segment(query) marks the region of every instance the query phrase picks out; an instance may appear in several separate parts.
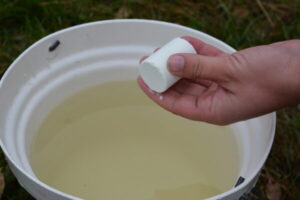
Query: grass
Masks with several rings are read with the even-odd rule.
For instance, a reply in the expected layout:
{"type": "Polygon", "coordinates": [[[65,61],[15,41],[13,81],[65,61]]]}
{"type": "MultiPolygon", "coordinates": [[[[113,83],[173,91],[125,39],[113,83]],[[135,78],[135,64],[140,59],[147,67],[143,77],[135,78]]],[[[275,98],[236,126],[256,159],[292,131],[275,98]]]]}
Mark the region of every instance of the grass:
{"type": "MultiPolygon", "coordinates": [[[[163,1],[153,0],[118,0],[112,1],[104,0],[100,1],[84,0],[62,0],[58,1],[42,0],[0,0],[0,77],[3,74],[13,60],[32,43],[48,34],[61,29],[78,24],[93,21],[117,18],[140,18],[162,20],[180,24],[206,32],[224,41],[237,49],[284,40],[297,38],[300,34],[300,0],[254,0],[250,1],[244,0],[204,0],[200,1],[194,0],[167,0],[163,1]]],[[[260,179],[252,195],[257,198],[264,199],[300,199],[300,156],[299,152],[300,146],[300,106],[279,110],[278,115],[277,128],[275,142],[260,179]]],[[[6,187],[2,199],[13,200],[33,200],[18,184],[8,167],[1,152],[0,157],[0,166],[5,176],[6,187]]]]}

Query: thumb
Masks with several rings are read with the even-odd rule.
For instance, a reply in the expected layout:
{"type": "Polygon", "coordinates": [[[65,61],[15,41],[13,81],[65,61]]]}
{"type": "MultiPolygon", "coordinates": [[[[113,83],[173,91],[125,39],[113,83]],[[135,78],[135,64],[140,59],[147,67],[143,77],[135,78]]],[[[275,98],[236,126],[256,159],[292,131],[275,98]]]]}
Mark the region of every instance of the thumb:
{"type": "Polygon", "coordinates": [[[202,79],[214,81],[218,82],[223,80],[228,79],[228,70],[230,69],[230,65],[228,61],[228,56],[204,56],[196,54],[176,54],[171,56],[168,60],[168,68],[171,73],[177,76],[189,79],[196,81],[202,79]]]}

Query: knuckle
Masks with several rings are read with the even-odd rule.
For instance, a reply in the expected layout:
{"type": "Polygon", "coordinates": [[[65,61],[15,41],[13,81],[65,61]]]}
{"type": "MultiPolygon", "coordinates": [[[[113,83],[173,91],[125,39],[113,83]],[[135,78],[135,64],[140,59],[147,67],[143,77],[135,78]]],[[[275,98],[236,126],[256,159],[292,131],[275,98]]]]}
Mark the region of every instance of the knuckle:
{"type": "Polygon", "coordinates": [[[177,101],[177,99],[173,98],[175,99],[171,102],[172,103],[168,105],[170,106],[166,109],[168,110],[172,113],[176,115],[180,115],[180,113],[179,113],[176,105],[177,101]]]}
{"type": "Polygon", "coordinates": [[[211,119],[208,119],[208,122],[211,123],[216,124],[214,125],[224,126],[229,124],[230,123],[227,118],[222,117],[214,116],[216,117],[212,117],[211,119]]]}
{"type": "Polygon", "coordinates": [[[191,72],[190,76],[192,80],[197,80],[201,79],[203,71],[203,67],[201,65],[200,61],[197,59],[191,66],[191,72]]]}
{"type": "Polygon", "coordinates": [[[244,70],[244,67],[247,61],[245,55],[239,53],[235,53],[224,57],[223,62],[224,60],[224,67],[227,68],[223,70],[223,78],[222,76],[223,81],[228,82],[234,80],[235,80],[240,76],[235,76],[242,70],[244,70]]]}
{"type": "Polygon", "coordinates": [[[224,110],[222,109],[216,109],[215,106],[213,110],[212,108],[209,113],[208,115],[207,113],[207,122],[212,123],[216,125],[222,126],[227,125],[229,124],[231,119],[229,115],[228,117],[228,113],[224,112],[224,110]]]}
{"type": "Polygon", "coordinates": [[[224,59],[227,61],[227,65],[228,67],[232,67],[236,69],[240,68],[241,66],[245,66],[246,62],[247,64],[247,59],[245,55],[242,53],[237,52],[235,53],[234,53],[227,57],[227,59],[224,59]]]}
{"type": "Polygon", "coordinates": [[[215,124],[221,126],[225,126],[231,124],[229,122],[225,121],[216,121],[215,124]]]}

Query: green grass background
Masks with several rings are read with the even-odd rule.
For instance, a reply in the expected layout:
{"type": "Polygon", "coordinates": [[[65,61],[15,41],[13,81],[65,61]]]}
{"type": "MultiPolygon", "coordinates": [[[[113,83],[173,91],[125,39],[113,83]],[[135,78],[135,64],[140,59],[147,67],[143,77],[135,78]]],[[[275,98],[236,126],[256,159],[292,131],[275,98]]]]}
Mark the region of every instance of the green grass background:
{"type": "MultiPolygon", "coordinates": [[[[87,22],[119,18],[140,18],[160,20],[181,24],[210,34],[222,40],[237,49],[284,40],[300,38],[300,0],[294,0],[219,0],[172,0],[159,1],[155,0],[116,0],[112,1],[106,0],[99,1],[87,0],[59,0],[55,1],[45,0],[0,0],[0,77],[18,55],[34,42],[48,34],[67,27],[87,22]]],[[[300,200],[300,106],[295,106],[278,111],[278,116],[276,136],[272,151],[266,163],[261,177],[252,194],[253,197],[261,199],[279,199],[300,200]]],[[[0,168],[5,177],[6,185],[2,199],[9,200],[29,200],[34,199],[21,188],[7,166],[2,152],[0,152],[0,168]]]]}

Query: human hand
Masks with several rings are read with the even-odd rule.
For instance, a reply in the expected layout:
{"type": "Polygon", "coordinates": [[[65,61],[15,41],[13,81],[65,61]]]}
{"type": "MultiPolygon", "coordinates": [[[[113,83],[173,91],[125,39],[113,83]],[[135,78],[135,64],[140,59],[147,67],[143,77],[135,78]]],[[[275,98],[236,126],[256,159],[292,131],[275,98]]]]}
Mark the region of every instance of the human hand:
{"type": "Polygon", "coordinates": [[[158,94],[150,90],[140,77],[138,77],[138,82],[141,88],[146,94],[150,98],[160,106],[173,113],[189,119],[223,125],[265,114],[286,106],[292,105],[300,102],[300,40],[294,40],[286,41],[245,49],[232,54],[225,53],[201,41],[191,37],[182,37],[193,45],[198,54],[176,54],[171,56],[168,61],[169,71],[175,75],[183,78],[164,93],[158,94]]]}

